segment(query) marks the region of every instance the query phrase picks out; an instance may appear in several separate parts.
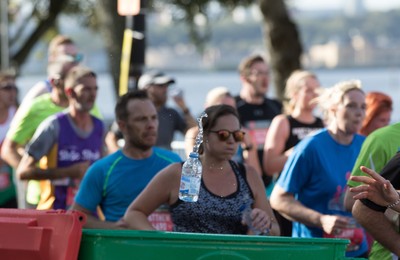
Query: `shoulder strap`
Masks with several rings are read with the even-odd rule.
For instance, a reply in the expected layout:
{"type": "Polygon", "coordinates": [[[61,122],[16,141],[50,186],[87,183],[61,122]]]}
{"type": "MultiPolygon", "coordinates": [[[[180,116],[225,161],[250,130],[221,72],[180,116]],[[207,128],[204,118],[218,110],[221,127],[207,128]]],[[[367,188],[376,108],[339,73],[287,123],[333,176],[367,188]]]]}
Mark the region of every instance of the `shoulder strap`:
{"type": "Polygon", "coordinates": [[[243,163],[239,162],[234,163],[236,162],[233,163],[238,167],[240,175],[241,174],[244,178],[246,175],[246,169],[243,163]]]}

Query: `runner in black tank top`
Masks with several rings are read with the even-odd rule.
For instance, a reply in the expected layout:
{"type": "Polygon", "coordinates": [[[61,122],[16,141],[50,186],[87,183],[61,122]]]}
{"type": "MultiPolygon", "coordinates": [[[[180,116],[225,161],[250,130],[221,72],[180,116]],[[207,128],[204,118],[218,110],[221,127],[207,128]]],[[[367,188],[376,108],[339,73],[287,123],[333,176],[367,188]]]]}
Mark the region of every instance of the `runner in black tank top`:
{"type": "MultiPolygon", "coordinates": [[[[285,97],[287,101],[285,104],[285,114],[276,116],[273,120],[266,139],[264,149],[263,166],[265,171],[271,176],[277,178],[284,167],[286,161],[292,150],[292,148],[308,135],[313,132],[324,127],[323,121],[319,118],[314,116],[313,111],[315,106],[310,102],[317,96],[316,91],[319,87],[319,83],[316,77],[313,73],[306,71],[294,71],[287,81],[285,92],[285,97]]],[[[277,212],[274,212],[280,225],[282,236],[291,236],[292,232],[292,223],[277,212]]]]}

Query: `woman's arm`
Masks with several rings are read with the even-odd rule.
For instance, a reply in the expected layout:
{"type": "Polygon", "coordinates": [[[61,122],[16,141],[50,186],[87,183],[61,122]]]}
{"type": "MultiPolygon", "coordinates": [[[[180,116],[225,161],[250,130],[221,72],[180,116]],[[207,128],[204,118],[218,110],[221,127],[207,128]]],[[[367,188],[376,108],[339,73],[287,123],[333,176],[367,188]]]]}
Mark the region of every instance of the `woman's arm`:
{"type": "Polygon", "coordinates": [[[303,205],[302,203],[295,199],[293,194],[286,192],[283,188],[276,184],[270,198],[272,208],[276,210],[281,214],[290,220],[302,223],[306,225],[311,226],[317,227],[323,229],[325,233],[332,234],[335,230],[340,229],[346,228],[348,224],[349,219],[345,217],[334,215],[326,215],[322,214],[303,205]]]}
{"type": "Polygon", "coordinates": [[[252,191],[254,196],[254,202],[252,212],[251,214],[253,222],[252,223],[253,227],[258,230],[269,230],[269,235],[276,236],[280,236],[280,230],[279,225],[276,220],[275,216],[265,194],[265,188],[261,178],[257,172],[250,166],[246,166],[246,174],[247,180],[252,191]]]}
{"type": "Polygon", "coordinates": [[[266,136],[264,147],[263,164],[263,168],[265,172],[272,176],[273,174],[281,172],[287,160],[288,156],[290,152],[287,154],[284,152],[285,144],[289,136],[289,123],[286,115],[278,115],[273,119],[270,127],[266,136]]]}
{"type": "Polygon", "coordinates": [[[359,201],[357,199],[352,209],[353,216],[373,237],[377,241],[389,250],[399,256],[400,254],[400,236],[393,224],[386,217],[382,212],[375,211],[367,207],[359,201]]]}
{"type": "Polygon", "coordinates": [[[133,202],[129,206],[122,220],[130,229],[143,230],[153,230],[155,229],[148,220],[147,217],[163,204],[167,203],[170,204],[174,203],[178,199],[179,185],[180,183],[181,163],[176,163],[171,165],[159,172],[133,202]]]}

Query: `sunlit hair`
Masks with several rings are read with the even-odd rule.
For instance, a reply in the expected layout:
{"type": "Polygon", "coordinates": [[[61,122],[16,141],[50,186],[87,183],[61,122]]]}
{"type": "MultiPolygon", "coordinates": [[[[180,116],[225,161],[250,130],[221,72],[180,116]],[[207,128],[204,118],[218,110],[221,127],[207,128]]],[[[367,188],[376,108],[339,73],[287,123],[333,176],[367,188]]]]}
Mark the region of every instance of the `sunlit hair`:
{"type": "Polygon", "coordinates": [[[79,66],[75,66],[69,70],[65,78],[64,88],[67,89],[73,88],[81,83],[82,79],[89,77],[95,78],[97,77],[95,72],[89,68],[81,65],[77,65],[79,66]]]}
{"type": "Polygon", "coordinates": [[[65,79],[66,75],[66,66],[70,66],[70,62],[56,61],[50,61],[47,66],[47,75],[49,79],[65,79]]]}
{"type": "MultiPolygon", "coordinates": [[[[202,119],[203,130],[204,134],[206,134],[216,125],[217,121],[220,117],[228,115],[232,115],[236,117],[239,121],[239,116],[235,108],[231,106],[223,104],[219,105],[211,106],[205,109],[206,114],[207,112],[207,116],[202,119]]],[[[203,153],[203,143],[200,147],[199,152],[200,154],[203,153]]]]}
{"type": "Polygon", "coordinates": [[[359,80],[350,80],[348,81],[344,81],[340,82],[329,88],[321,89],[319,90],[320,94],[317,98],[313,99],[312,102],[317,104],[321,107],[326,123],[330,123],[332,121],[333,117],[330,112],[332,108],[336,107],[338,105],[343,102],[344,95],[353,90],[358,90],[363,93],[365,92],[362,90],[361,81],[359,80]]]}
{"type": "Polygon", "coordinates": [[[132,90],[121,96],[119,98],[117,101],[115,109],[115,116],[117,120],[127,121],[129,115],[128,111],[128,107],[127,107],[130,100],[136,100],[134,99],[143,100],[149,100],[149,98],[146,91],[144,90],[132,90]]]}
{"type": "Polygon", "coordinates": [[[383,93],[379,92],[369,92],[366,96],[366,115],[364,121],[362,122],[362,126],[360,130],[360,134],[367,135],[368,135],[367,129],[369,129],[369,127],[373,118],[384,112],[392,111],[393,110],[392,105],[392,101],[391,97],[383,93]]]}
{"type": "Polygon", "coordinates": [[[240,63],[238,67],[238,72],[239,70],[240,75],[245,76],[249,76],[251,72],[251,68],[253,65],[254,64],[260,62],[265,63],[265,59],[260,55],[252,55],[243,59],[240,63]]]}
{"type": "Polygon", "coordinates": [[[295,70],[297,71],[292,72],[286,82],[284,97],[285,97],[284,104],[284,110],[286,114],[291,114],[293,111],[297,100],[294,99],[294,97],[300,90],[305,84],[305,79],[310,77],[316,79],[317,79],[316,75],[313,73],[309,71],[301,70],[295,70]]]}
{"type": "Polygon", "coordinates": [[[220,104],[222,99],[226,97],[230,97],[233,98],[228,88],[227,88],[223,86],[218,86],[220,87],[216,87],[210,90],[207,94],[205,102],[205,106],[207,107],[215,105],[220,104]]]}
{"type": "Polygon", "coordinates": [[[48,54],[49,56],[53,56],[56,52],[57,47],[61,45],[71,44],[75,44],[73,40],[69,37],[64,35],[57,35],[50,41],[48,49],[48,54]]]}

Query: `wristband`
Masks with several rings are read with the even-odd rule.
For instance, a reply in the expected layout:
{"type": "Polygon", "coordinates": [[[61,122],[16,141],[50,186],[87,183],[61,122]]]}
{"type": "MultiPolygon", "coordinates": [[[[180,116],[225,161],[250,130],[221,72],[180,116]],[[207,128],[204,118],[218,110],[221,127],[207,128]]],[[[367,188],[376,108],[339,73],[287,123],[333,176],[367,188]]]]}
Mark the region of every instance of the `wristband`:
{"type": "MultiPolygon", "coordinates": [[[[370,209],[375,211],[384,213],[386,211],[387,207],[379,205],[375,203],[368,199],[360,199],[360,200],[364,205],[370,209]]],[[[399,199],[398,202],[399,203],[400,203],[399,199]]]]}
{"type": "Polygon", "coordinates": [[[397,205],[400,204],[400,198],[398,199],[393,203],[388,205],[387,204],[387,208],[391,209],[392,208],[397,205]]]}

